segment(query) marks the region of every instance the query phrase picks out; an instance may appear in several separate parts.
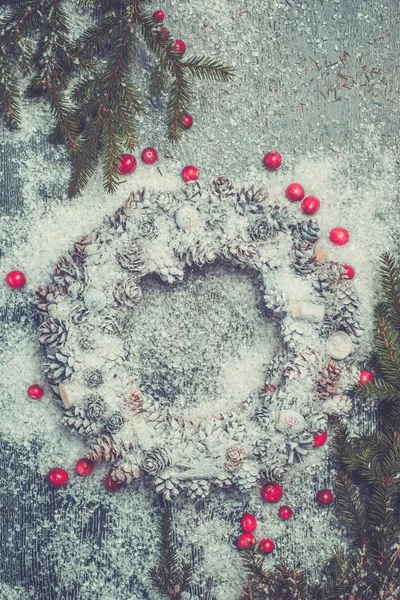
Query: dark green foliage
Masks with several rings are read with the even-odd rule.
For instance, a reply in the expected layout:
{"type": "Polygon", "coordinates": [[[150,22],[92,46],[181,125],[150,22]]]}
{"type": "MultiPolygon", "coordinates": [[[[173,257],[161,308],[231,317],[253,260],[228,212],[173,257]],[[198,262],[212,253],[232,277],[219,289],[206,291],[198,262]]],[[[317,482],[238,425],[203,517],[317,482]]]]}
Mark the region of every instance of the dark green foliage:
{"type": "Polygon", "coordinates": [[[232,70],[212,59],[200,56],[184,60],[174,48],[174,38],[160,34],[161,25],[143,7],[145,0],[78,0],[81,6],[97,10],[92,14],[98,19],[77,40],[71,41],[64,0],[24,0],[0,21],[0,110],[10,127],[18,127],[20,120],[18,74],[33,74],[27,93],[32,97],[44,96],[48,98],[56,125],[50,136],[51,141],[65,146],[73,162],[69,191],[71,196],[80,194],[100,161],[102,165],[104,186],[107,191],[114,192],[119,182],[118,157],[125,151],[133,151],[137,145],[137,118],[144,109],[141,96],[131,78],[136,54],[137,31],[141,32],[146,44],[157,61],[150,78],[150,93],[157,97],[170,86],[167,107],[168,138],[173,142],[177,142],[185,131],[180,123],[181,116],[189,110],[192,101],[194,77],[214,82],[225,82],[232,78],[232,70]],[[37,45],[33,44],[38,30],[39,38],[37,45]]]}
{"type": "Polygon", "coordinates": [[[161,595],[171,600],[180,600],[183,594],[189,587],[192,582],[192,569],[189,561],[185,561],[181,560],[175,546],[173,538],[171,510],[167,504],[162,511],[161,539],[159,564],[151,569],[149,573],[152,582],[154,586],[161,595]]]}
{"type": "Polygon", "coordinates": [[[270,572],[263,571],[262,560],[255,550],[247,550],[244,559],[244,565],[250,576],[248,584],[243,592],[242,599],[269,600],[301,599],[306,600],[394,600],[400,597],[400,268],[392,257],[385,254],[382,258],[382,299],[376,308],[375,353],[377,377],[375,381],[356,388],[359,399],[366,401],[376,401],[378,419],[376,431],[369,434],[350,435],[347,429],[339,421],[334,422],[336,433],[333,450],[333,459],[336,470],[335,495],[340,518],[349,535],[349,545],[346,550],[338,549],[325,568],[325,582],[310,589],[307,585],[304,572],[291,571],[280,565],[270,572]]]}

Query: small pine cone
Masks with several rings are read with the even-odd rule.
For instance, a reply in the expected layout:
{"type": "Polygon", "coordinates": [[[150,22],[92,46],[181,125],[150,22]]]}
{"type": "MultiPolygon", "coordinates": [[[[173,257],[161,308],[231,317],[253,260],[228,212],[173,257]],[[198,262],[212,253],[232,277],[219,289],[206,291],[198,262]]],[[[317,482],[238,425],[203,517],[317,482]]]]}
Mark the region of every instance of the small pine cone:
{"type": "Polygon", "coordinates": [[[156,477],[154,482],[156,491],[162,494],[165,500],[169,501],[173,500],[177,496],[178,496],[181,490],[181,486],[178,478],[175,473],[172,469],[167,469],[156,477]]]}
{"type": "Polygon", "coordinates": [[[304,220],[292,227],[292,235],[293,239],[297,242],[308,242],[314,244],[319,238],[319,233],[320,229],[318,224],[314,221],[311,220],[307,221],[304,220]]]}
{"type": "Polygon", "coordinates": [[[119,483],[131,484],[134,481],[138,479],[142,476],[142,472],[139,465],[135,461],[131,460],[127,460],[121,463],[120,463],[113,468],[111,472],[111,478],[115,481],[119,483]]]}
{"type": "Polygon", "coordinates": [[[93,421],[99,420],[103,416],[106,409],[106,405],[103,398],[97,394],[91,394],[86,397],[86,413],[89,419],[93,421]]]}
{"type": "Polygon", "coordinates": [[[193,201],[198,199],[202,196],[203,190],[201,183],[198,181],[190,181],[185,184],[183,188],[183,193],[185,197],[185,202],[186,200],[193,201]]]}
{"type": "Polygon", "coordinates": [[[109,312],[107,312],[104,316],[102,321],[100,327],[103,333],[111,335],[120,335],[122,331],[121,321],[119,315],[109,312]]]}
{"type": "Polygon", "coordinates": [[[281,481],[285,476],[287,471],[285,466],[273,461],[267,465],[263,470],[263,474],[266,479],[271,482],[277,481],[281,481]]]}
{"type": "Polygon", "coordinates": [[[121,267],[137,277],[143,275],[144,265],[141,248],[135,243],[131,243],[127,248],[117,254],[117,260],[121,267]]]}
{"type": "Polygon", "coordinates": [[[290,348],[295,348],[299,340],[304,333],[304,329],[300,324],[295,321],[291,319],[286,319],[282,326],[282,334],[283,340],[290,348]]]}
{"type": "Polygon", "coordinates": [[[123,400],[129,411],[130,415],[134,417],[138,415],[143,412],[143,399],[138,390],[132,389],[130,394],[124,397],[123,400]]]}
{"type": "Polygon", "coordinates": [[[271,441],[267,439],[261,439],[257,440],[254,446],[254,454],[255,458],[262,462],[265,461],[266,457],[267,457],[271,450],[271,441]]]}
{"type": "Polygon", "coordinates": [[[142,295],[141,288],[137,284],[137,280],[133,277],[129,277],[124,280],[118,283],[116,288],[114,292],[114,297],[118,305],[130,308],[133,308],[139,304],[142,295]]]}
{"type": "Polygon", "coordinates": [[[155,447],[150,450],[145,456],[141,464],[141,468],[147,473],[151,475],[156,475],[161,472],[169,466],[170,466],[170,460],[167,451],[162,447],[155,447]]]}
{"type": "Polygon", "coordinates": [[[236,447],[232,447],[226,451],[226,458],[225,467],[227,471],[232,472],[238,471],[242,468],[243,462],[244,457],[242,449],[236,447]]]}
{"type": "Polygon", "coordinates": [[[113,463],[120,459],[123,459],[131,449],[131,445],[127,447],[123,442],[118,442],[110,435],[103,435],[98,437],[89,443],[90,450],[87,456],[88,459],[95,461],[106,462],[113,463]]]}
{"type": "Polygon", "coordinates": [[[104,424],[104,429],[110,433],[115,433],[121,430],[125,423],[125,419],[121,412],[117,411],[108,416],[104,424]]]}
{"type": "Polygon", "coordinates": [[[50,317],[40,325],[39,329],[40,335],[40,343],[48,346],[49,347],[60,347],[64,345],[67,339],[68,335],[69,328],[67,323],[61,319],[54,317],[50,317]]]}
{"type": "Polygon", "coordinates": [[[176,196],[170,192],[162,192],[156,196],[155,200],[159,207],[163,209],[167,213],[175,212],[177,207],[180,202],[176,196]]]}
{"type": "Polygon", "coordinates": [[[256,254],[256,248],[254,243],[245,240],[239,236],[238,237],[228,240],[222,249],[221,255],[228,260],[232,261],[240,266],[243,265],[247,265],[252,262],[252,260],[256,254]]]}
{"type": "Polygon", "coordinates": [[[188,241],[187,238],[188,236],[186,232],[182,237],[178,246],[175,250],[176,255],[180,260],[185,262],[187,265],[191,266],[195,265],[200,266],[214,262],[218,254],[218,248],[206,237],[199,240],[195,239],[188,241]]]}
{"type": "Polygon", "coordinates": [[[272,287],[266,289],[264,293],[264,298],[265,306],[271,311],[276,314],[281,314],[287,311],[287,303],[283,292],[272,287]]]}
{"type": "Polygon", "coordinates": [[[248,491],[254,486],[257,481],[259,477],[259,470],[256,465],[249,463],[244,463],[242,467],[238,472],[235,479],[236,484],[244,491],[248,491]]]}
{"type": "Polygon", "coordinates": [[[228,214],[223,207],[216,208],[213,206],[210,211],[207,218],[206,223],[207,227],[212,230],[220,229],[222,231],[224,230],[225,224],[228,218],[228,214]]]}
{"type": "Polygon", "coordinates": [[[317,382],[317,390],[320,400],[326,400],[337,392],[337,388],[339,384],[342,372],[342,368],[334,360],[330,360],[326,366],[319,374],[319,378],[317,382]]]}
{"type": "Polygon", "coordinates": [[[100,370],[91,368],[86,370],[85,370],[83,375],[85,382],[87,386],[92,388],[99,387],[103,382],[103,376],[100,370]]]}
{"type": "Polygon", "coordinates": [[[81,295],[86,286],[88,275],[84,263],[81,263],[79,257],[73,255],[66,257],[62,257],[57,264],[54,273],[54,280],[59,285],[61,290],[67,291],[70,296],[75,299],[81,295]]]}
{"type": "Polygon", "coordinates": [[[87,416],[85,410],[81,407],[73,406],[65,412],[63,419],[65,425],[72,430],[79,434],[84,435],[91,435],[98,432],[99,428],[96,422],[91,421],[87,416]]]}
{"type": "Polygon", "coordinates": [[[204,498],[208,496],[210,492],[210,484],[207,480],[201,479],[193,480],[187,485],[186,490],[188,497],[195,500],[204,498]]]}
{"type": "Polygon", "coordinates": [[[90,334],[90,330],[82,331],[82,332],[77,340],[79,347],[83,350],[87,351],[93,349],[93,341],[90,334]]]}
{"type": "Polygon", "coordinates": [[[106,218],[104,223],[107,228],[112,232],[117,233],[122,233],[126,231],[126,225],[128,217],[127,213],[128,211],[128,207],[124,205],[118,209],[113,215],[106,218]]]}
{"type": "Polygon", "coordinates": [[[55,350],[47,352],[47,361],[45,365],[45,371],[50,382],[57,385],[70,377],[74,372],[74,360],[72,356],[67,353],[60,350],[55,350]]]}
{"type": "Polygon", "coordinates": [[[315,248],[313,244],[309,242],[305,241],[301,241],[294,244],[293,249],[293,265],[296,272],[297,273],[302,275],[311,273],[315,270],[317,263],[317,259],[315,253],[315,248]]]}
{"type": "Polygon", "coordinates": [[[322,339],[326,340],[336,331],[337,325],[334,320],[330,319],[326,319],[322,324],[319,333],[322,339]]]}
{"type": "Polygon", "coordinates": [[[235,190],[232,181],[224,177],[219,177],[212,182],[212,189],[215,194],[221,198],[226,198],[235,195],[235,190]]]}
{"type": "Polygon", "coordinates": [[[255,190],[253,185],[250,189],[242,188],[237,194],[237,203],[236,207],[239,214],[244,214],[248,212],[256,214],[256,213],[260,213],[264,210],[264,205],[268,198],[268,192],[263,188],[258,189],[260,190],[255,190]]]}
{"type": "Polygon", "coordinates": [[[313,285],[318,293],[323,297],[325,297],[331,293],[336,291],[336,286],[346,272],[343,265],[332,261],[328,261],[322,265],[319,265],[317,271],[317,278],[313,285]]]}
{"type": "Polygon", "coordinates": [[[321,407],[326,414],[331,415],[345,415],[350,413],[352,406],[351,400],[348,396],[342,395],[336,395],[326,400],[321,407]]]}
{"type": "Polygon", "coordinates": [[[35,293],[34,299],[34,303],[36,310],[40,316],[45,317],[49,316],[53,316],[56,310],[59,301],[61,296],[60,291],[57,285],[53,284],[43,286],[39,286],[35,293]]]}
{"type": "Polygon", "coordinates": [[[158,236],[158,228],[154,218],[152,215],[150,215],[143,218],[138,222],[137,226],[137,230],[141,238],[154,239],[158,236]]]}
{"type": "Polygon", "coordinates": [[[262,218],[258,219],[250,228],[250,235],[253,240],[265,240],[270,237],[274,237],[279,233],[287,230],[288,222],[290,216],[287,208],[281,209],[278,204],[274,206],[270,205],[265,210],[262,218]]]}

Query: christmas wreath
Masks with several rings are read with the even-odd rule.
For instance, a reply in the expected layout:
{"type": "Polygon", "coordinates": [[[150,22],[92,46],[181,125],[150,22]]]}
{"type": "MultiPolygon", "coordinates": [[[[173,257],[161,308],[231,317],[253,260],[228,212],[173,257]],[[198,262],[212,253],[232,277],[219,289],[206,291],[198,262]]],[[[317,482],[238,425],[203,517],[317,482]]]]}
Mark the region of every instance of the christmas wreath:
{"type": "Polygon", "coordinates": [[[58,261],[50,284],[38,288],[35,298],[41,342],[46,351],[45,370],[54,391],[62,400],[65,426],[84,437],[88,446],[87,459],[111,463],[110,482],[118,487],[144,477],[152,478],[157,491],[169,500],[183,492],[196,499],[208,495],[212,486],[237,486],[243,490],[251,488],[259,479],[276,480],[283,477],[289,465],[312,449],[315,434],[326,429],[327,416],[349,414],[352,400],[344,393],[351,377],[351,356],[362,332],[357,318],[358,301],[345,269],[337,263],[325,260],[317,245],[319,227],[314,220],[297,220],[289,207],[270,202],[266,189],[236,189],[228,179],[220,177],[205,187],[192,181],[175,193],[159,193],[143,190],[131,195],[125,204],[97,230],[74,243],[71,253],[58,261]],[[267,315],[278,321],[280,329],[280,348],[267,370],[265,385],[261,392],[227,410],[196,419],[176,413],[173,404],[164,402],[151,386],[135,379],[130,368],[129,325],[142,298],[142,286],[148,276],[158,276],[166,285],[179,286],[188,268],[201,267],[219,261],[258,273],[267,315]]]}

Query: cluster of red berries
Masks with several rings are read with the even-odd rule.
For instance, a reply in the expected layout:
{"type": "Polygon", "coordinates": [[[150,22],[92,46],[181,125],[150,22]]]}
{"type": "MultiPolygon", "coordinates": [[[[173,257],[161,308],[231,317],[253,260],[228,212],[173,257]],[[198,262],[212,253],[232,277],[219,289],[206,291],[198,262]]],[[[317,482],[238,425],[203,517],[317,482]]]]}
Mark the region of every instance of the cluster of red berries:
{"type": "MultiPolygon", "coordinates": [[[[63,487],[67,485],[69,481],[69,476],[68,472],[64,469],[60,467],[54,467],[48,472],[47,476],[47,480],[49,484],[53,487],[59,488],[63,487]]],[[[81,458],[76,462],[75,469],[76,473],[81,476],[87,476],[91,474],[94,468],[94,463],[90,460],[85,458],[81,458]]]]}
{"type": "MultiPolygon", "coordinates": [[[[240,549],[246,549],[250,547],[254,547],[258,542],[253,534],[257,527],[257,521],[255,516],[249,513],[243,515],[241,521],[241,525],[243,532],[237,539],[237,547],[240,549]]],[[[273,540],[269,538],[262,538],[258,544],[258,549],[265,554],[270,554],[275,548],[275,544],[273,540]]]]}

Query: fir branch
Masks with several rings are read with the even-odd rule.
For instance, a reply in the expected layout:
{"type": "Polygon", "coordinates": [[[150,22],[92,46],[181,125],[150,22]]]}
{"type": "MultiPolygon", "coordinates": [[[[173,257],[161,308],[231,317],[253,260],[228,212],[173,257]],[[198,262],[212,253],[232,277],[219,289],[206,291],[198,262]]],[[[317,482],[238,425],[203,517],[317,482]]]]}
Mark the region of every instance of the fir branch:
{"type": "Polygon", "coordinates": [[[185,61],[184,61],[182,65],[184,69],[188,71],[195,77],[209,81],[226,83],[233,78],[233,71],[231,68],[223,66],[220,62],[208,57],[194,57],[185,61]]]}
{"type": "Polygon", "coordinates": [[[15,71],[14,66],[1,47],[0,48],[0,110],[3,115],[8,126],[15,129],[20,123],[20,106],[18,98],[19,91],[17,83],[17,75],[15,71]]]}
{"type": "Polygon", "coordinates": [[[395,259],[387,254],[384,254],[381,258],[382,263],[381,268],[381,285],[384,296],[384,299],[382,305],[386,314],[390,316],[392,322],[396,329],[400,331],[400,269],[395,259]]]}
{"type": "Polygon", "coordinates": [[[167,114],[168,136],[170,141],[178,141],[182,136],[184,129],[180,122],[180,120],[183,114],[189,111],[190,106],[192,99],[192,94],[190,84],[184,75],[181,75],[173,82],[169,96],[169,99],[167,109],[167,114]]]}

